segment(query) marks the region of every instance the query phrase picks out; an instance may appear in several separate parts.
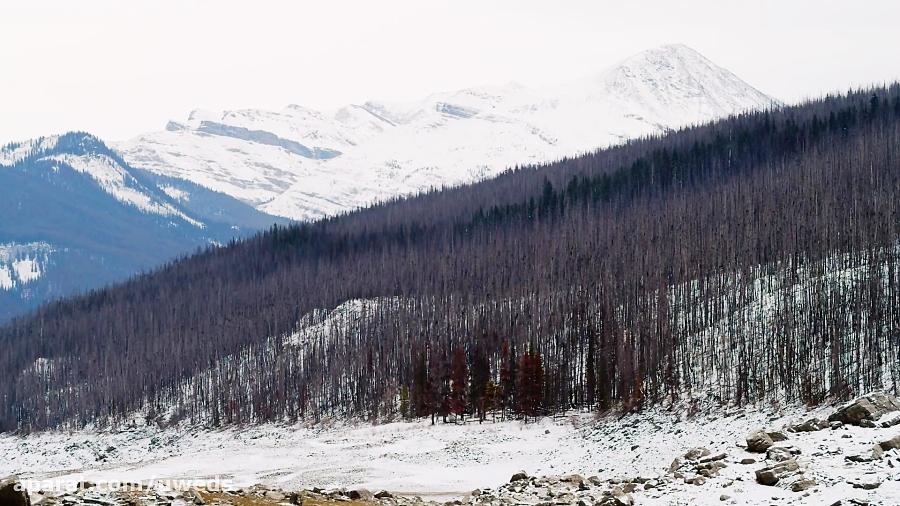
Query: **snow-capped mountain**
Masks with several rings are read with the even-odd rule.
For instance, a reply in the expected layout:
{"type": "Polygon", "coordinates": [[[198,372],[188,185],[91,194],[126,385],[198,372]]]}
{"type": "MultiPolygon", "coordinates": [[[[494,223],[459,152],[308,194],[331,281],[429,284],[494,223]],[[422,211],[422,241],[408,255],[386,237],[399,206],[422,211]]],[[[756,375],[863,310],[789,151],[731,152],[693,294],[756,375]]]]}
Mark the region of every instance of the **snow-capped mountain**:
{"type": "Polygon", "coordinates": [[[147,134],[115,146],[131,164],[159,174],[187,179],[244,201],[268,213],[303,220],[334,214],[387,198],[489,177],[515,165],[547,161],[603,147],[636,137],[748,110],[770,107],[779,103],[684,45],[669,45],[639,53],[597,74],[555,87],[534,89],[515,84],[438,93],[411,103],[368,102],[321,112],[292,104],[281,111],[245,110],[216,113],[194,111],[186,122],[170,122],[164,131],[147,134]]]}
{"type": "Polygon", "coordinates": [[[278,220],[224,194],[219,194],[190,182],[148,173],[130,166],[97,138],[82,132],[42,138],[0,147],[0,239],[0,321],[56,297],[89,289],[122,279],[208,244],[220,242],[267,227],[278,220]]]}

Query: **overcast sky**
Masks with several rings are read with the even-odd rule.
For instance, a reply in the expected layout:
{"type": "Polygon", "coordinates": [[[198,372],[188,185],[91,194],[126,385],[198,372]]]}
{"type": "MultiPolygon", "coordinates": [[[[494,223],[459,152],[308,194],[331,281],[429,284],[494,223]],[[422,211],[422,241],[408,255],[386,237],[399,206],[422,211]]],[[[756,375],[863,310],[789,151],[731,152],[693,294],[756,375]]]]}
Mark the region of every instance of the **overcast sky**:
{"type": "Polygon", "coordinates": [[[637,51],[667,43],[684,42],[765,92],[789,102],[850,86],[900,79],[900,1],[798,1],[604,1],[460,0],[360,1],[100,0],[20,0],[0,5],[0,143],[73,129],[87,130],[109,140],[125,139],[141,132],[162,129],[168,119],[184,119],[191,109],[278,108],[290,103],[322,108],[371,99],[415,99],[434,91],[513,81],[536,85],[565,81],[595,72],[637,51]]]}

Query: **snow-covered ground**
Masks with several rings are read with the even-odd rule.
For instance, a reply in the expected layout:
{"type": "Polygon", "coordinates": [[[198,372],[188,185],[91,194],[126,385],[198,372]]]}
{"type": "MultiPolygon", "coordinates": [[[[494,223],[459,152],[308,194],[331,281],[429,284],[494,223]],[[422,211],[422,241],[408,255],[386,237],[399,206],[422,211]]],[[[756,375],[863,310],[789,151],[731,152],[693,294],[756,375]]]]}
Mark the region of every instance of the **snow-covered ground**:
{"type": "Polygon", "coordinates": [[[789,440],[778,444],[800,448],[799,462],[806,478],[814,478],[820,485],[805,492],[791,492],[787,486],[765,486],[755,483],[754,471],[762,467],[764,455],[747,453],[740,445],[748,433],[759,428],[776,429],[813,415],[828,416],[828,407],[812,413],[798,407],[779,410],[772,406],[766,409],[715,411],[719,414],[688,417],[684,409],[659,409],[623,416],[580,413],[525,424],[520,421],[430,425],[426,420],[380,424],[320,424],[314,427],[270,425],[214,430],[139,428],[105,432],[44,433],[25,436],[0,435],[0,475],[18,473],[22,478],[129,482],[156,479],[196,479],[217,476],[240,485],[262,483],[288,489],[311,487],[358,486],[438,497],[462,496],[474,489],[500,486],[520,468],[533,475],[562,475],[573,473],[604,479],[663,476],[673,459],[693,447],[704,446],[714,453],[727,452],[727,467],[701,487],[674,480],[666,489],[634,492],[636,504],[721,504],[720,496],[725,494],[736,504],[831,504],[839,499],[865,499],[877,504],[900,504],[900,460],[893,450],[876,463],[851,463],[844,457],[867,453],[874,444],[900,434],[900,428],[863,428],[850,426],[805,433],[789,433],[789,440]],[[882,483],[877,489],[854,488],[853,483],[882,483]],[[739,464],[740,459],[756,457],[756,464],[739,464]]]}

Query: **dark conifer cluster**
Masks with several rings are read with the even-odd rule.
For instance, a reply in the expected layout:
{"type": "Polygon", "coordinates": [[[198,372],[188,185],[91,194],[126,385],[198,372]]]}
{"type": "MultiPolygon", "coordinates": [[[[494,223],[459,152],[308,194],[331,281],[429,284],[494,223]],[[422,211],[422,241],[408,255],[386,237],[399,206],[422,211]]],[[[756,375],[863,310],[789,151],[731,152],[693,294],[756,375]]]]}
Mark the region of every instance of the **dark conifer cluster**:
{"type": "Polygon", "coordinates": [[[370,418],[536,416],[574,409],[634,409],[702,394],[729,405],[772,400],[815,403],[875,388],[895,388],[900,371],[900,85],[836,96],[781,110],[754,112],[542,166],[518,168],[489,181],[397,200],[316,223],[274,228],[253,238],[201,252],[119,285],[48,305],[0,329],[0,430],[31,430],[120,420],[134,412],[215,425],[342,416],[370,418]],[[329,310],[351,300],[365,300],[336,325],[329,325],[329,310]]]}

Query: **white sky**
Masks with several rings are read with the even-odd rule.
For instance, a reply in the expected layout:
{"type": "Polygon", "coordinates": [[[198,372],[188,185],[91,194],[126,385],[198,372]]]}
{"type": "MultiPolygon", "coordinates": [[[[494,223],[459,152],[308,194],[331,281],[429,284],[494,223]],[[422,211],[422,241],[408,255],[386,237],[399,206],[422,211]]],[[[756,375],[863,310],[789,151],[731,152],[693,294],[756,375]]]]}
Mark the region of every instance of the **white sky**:
{"type": "Polygon", "coordinates": [[[184,119],[192,108],[225,109],[245,107],[279,109],[291,102],[321,109],[369,99],[415,99],[435,91],[514,81],[535,85],[564,81],[593,73],[637,51],[667,43],[684,42],[765,92],[789,102],[856,85],[900,80],[900,1],[855,2],[823,0],[739,1],[692,1],[402,0],[320,1],[138,0],[3,0],[0,13],[0,143],[74,129],[87,130],[109,140],[121,140],[142,132],[161,129],[168,119],[184,119]]]}

